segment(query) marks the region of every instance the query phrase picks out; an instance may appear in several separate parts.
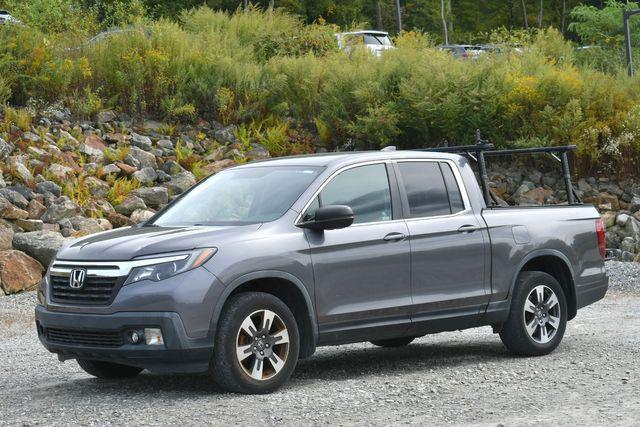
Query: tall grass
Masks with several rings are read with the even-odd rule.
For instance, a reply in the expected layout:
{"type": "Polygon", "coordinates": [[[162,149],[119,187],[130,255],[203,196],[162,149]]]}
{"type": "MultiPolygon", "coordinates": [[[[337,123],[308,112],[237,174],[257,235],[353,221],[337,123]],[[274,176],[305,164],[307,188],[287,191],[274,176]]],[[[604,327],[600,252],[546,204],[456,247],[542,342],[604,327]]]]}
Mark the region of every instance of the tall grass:
{"type": "Polygon", "coordinates": [[[488,54],[476,60],[458,60],[434,47],[428,36],[408,32],[396,40],[398,48],[378,58],[358,49],[348,54],[336,50],[330,25],[303,25],[298,19],[281,12],[251,10],[230,15],[203,7],[182,14],[178,23],[163,20],[135,25],[132,29],[95,42],[73,47],[59,40],[53,42],[34,30],[10,25],[0,29],[0,96],[17,105],[33,98],[47,102],[61,99],[79,115],[89,115],[98,107],[111,107],[131,113],[136,117],[155,116],[171,120],[215,119],[225,124],[239,124],[250,142],[264,142],[274,154],[307,151],[314,135],[328,150],[337,147],[368,149],[392,144],[404,148],[443,144],[471,143],[476,128],[500,146],[542,144],[578,144],[583,170],[608,165],[637,171],[640,149],[640,78],[629,78],[617,67],[601,72],[602,67],[590,67],[554,29],[531,35],[531,42],[521,52],[505,47],[501,53],[488,54]]]}

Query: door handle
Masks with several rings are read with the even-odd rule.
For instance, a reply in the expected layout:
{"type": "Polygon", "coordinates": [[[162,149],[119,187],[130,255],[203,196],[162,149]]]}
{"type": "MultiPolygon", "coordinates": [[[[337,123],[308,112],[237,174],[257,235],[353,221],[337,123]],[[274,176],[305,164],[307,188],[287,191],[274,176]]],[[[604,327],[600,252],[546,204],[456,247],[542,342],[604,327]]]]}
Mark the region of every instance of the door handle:
{"type": "Polygon", "coordinates": [[[401,241],[405,239],[406,235],[402,233],[397,232],[393,232],[388,234],[382,239],[385,241],[401,241]]]}
{"type": "Polygon", "coordinates": [[[458,229],[457,231],[461,233],[470,233],[480,229],[480,227],[472,225],[464,225],[459,228],[458,229]]]}

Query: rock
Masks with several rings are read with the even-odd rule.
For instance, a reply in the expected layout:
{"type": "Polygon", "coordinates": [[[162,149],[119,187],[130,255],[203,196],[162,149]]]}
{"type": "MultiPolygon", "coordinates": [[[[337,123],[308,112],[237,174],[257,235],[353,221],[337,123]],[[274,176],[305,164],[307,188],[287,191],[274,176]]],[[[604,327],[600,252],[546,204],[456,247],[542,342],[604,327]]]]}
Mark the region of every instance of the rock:
{"type": "Polygon", "coordinates": [[[237,161],[244,160],[245,156],[239,149],[235,148],[232,149],[227,151],[224,156],[224,159],[236,160],[237,161]]]}
{"type": "Polygon", "coordinates": [[[622,251],[622,253],[620,257],[619,258],[620,261],[629,262],[633,261],[634,259],[634,254],[627,251],[622,251]]]}
{"type": "Polygon", "coordinates": [[[41,194],[45,194],[49,193],[54,195],[55,197],[59,197],[61,194],[61,187],[52,181],[43,181],[36,184],[36,189],[37,193],[41,194]]]}
{"type": "Polygon", "coordinates": [[[22,209],[26,209],[29,203],[27,199],[21,194],[11,189],[7,188],[0,188],[0,196],[2,196],[14,205],[22,209]]]}
{"type": "Polygon", "coordinates": [[[106,219],[104,218],[99,218],[96,220],[98,224],[103,231],[107,231],[113,229],[113,225],[106,219]]]}
{"type": "Polygon", "coordinates": [[[631,199],[629,203],[629,208],[628,208],[631,213],[635,213],[639,211],[640,211],[640,196],[636,196],[634,195],[631,199]]]}
{"type": "Polygon", "coordinates": [[[11,228],[0,228],[0,251],[11,250],[12,248],[12,243],[13,237],[15,233],[11,228]]]}
{"type": "Polygon", "coordinates": [[[219,142],[224,144],[229,143],[231,144],[235,142],[235,125],[229,125],[218,130],[214,132],[214,138],[219,142]]]}
{"type": "Polygon", "coordinates": [[[235,166],[236,162],[232,160],[226,159],[227,160],[222,160],[210,163],[202,167],[202,170],[205,174],[210,175],[215,174],[227,168],[235,166]]]}
{"type": "Polygon", "coordinates": [[[35,288],[42,280],[43,266],[36,260],[24,253],[16,250],[7,250],[0,252],[0,286],[7,295],[35,288]]]}
{"type": "Polygon", "coordinates": [[[69,219],[73,229],[77,232],[75,235],[86,235],[104,231],[99,222],[92,218],[88,218],[81,216],[76,216],[69,219]]]}
{"type": "Polygon", "coordinates": [[[631,237],[625,237],[620,244],[619,248],[623,251],[626,251],[631,253],[635,253],[636,249],[636,241],[631,237]]]}
{"type": "Polygon", "coordinates": [[[163,187],[148,187],[144,188],[140,188],[133,190],[131,194],[136,196],[143,200],[147,206],[157,208],[168,203],[169,196],[167,188],[163,187]]]}
{"type": "Polygon", "coordinates": [[[134,225],[136,224],[127,216],[114,212],[107,214],[108,221],[116,228],[134,225]]]}
{"type": "Polygon", "coordinates": [[[125,158],[125,163],[129,165],[134,166],[139,169],[140,168],[149,167],[155,170],[158,166],[157,165],[156,157],[152,154],[145,151],[137,147],[131,147],[129,153],[125,158]]]}
{"type": "MultiPolygon", "coordinates": [[[[121,169],[115,164],[109,164],[102,167],[102,173],[103,175],[116,174],[120,173],[121,169]]],[[[126,165],[124,166],[131,167],[127,165],[126,165]]]]}
{"type": "Polygon", "coordinates": [[[95,134],[90,134],[85,137],[84,143],[80,144],[79,151],[84,154],[89,156],[93,156],[101,159],[104,155],[104,151],[107,147],[99,136],[95,134]]]}
{"type": "Polygon", "coordinates": [[[601,214],[601,217],[603,221],[606,228],[609,228],[616,224],[616,213],[611,211],[608,211],[601,214]]]}
{"type": "Polygon", "coordinates": [[[133,179],[139,182],[144,185],[151,185],[155,182],[157,178],[157,174],[153,168],[145,167],[138,171],[137,171],[132,174],[133,179]]]}
{"type": "Polygon", "coordinates": [[[41,141],[41,138],[36,134],[32,132],[28,131],[22,134],[21,139],[32,143],[37,143],[41,141]]]}
{"type": "Polygon", "coordinates": [[[143,209],[138,209],[133,212],[130,217],[131,221],[132,221],[137,224],[141,223],[148,220],[150,218],[156,213],[154,212],[149,210],[143,209]]]}
{"type": "Polygon", "coordinates": [[[13,164],[13,168],[14,166],[16,172],[20,178],[23,182],[29,182],[33,180],[33,176],[29,170],[25,165],[20,162],[14,162],[13,164]]]}
{"type": "Polygon", "coordinates": [[[28,214],[28,218],[33,219],[40,219],[42,215],[46,212],[46,207],[36,199],[32,199],[29,203],[27,210],[28,214]]]}
{"type": "Polygon", "coordinates": [[[179,163],[173,160],[167,160],[162,166],[162,170],[168,174],[172,176],[177,175],[186,171],[179,163]]]}
{"type": "Polygon", "coordinates": [[[115,165],[121,171],[126,175],[130,175],[136,172],[137,171],[137,167],[126,164],[121,162],[117,162],[115,165]]]}
{"type": "Polygon", "coordinates": [[[36,219],[19,219],[15,220],[16,225],[17,225],[25,231],[27,232],[34,231],[39,231],[43,229],[43,221],[36,219]]]}
{"type": "Polygon", "coordinates": [[[87,185],[92,196],[99,199],[103,199],[107,197],[110,189],[110,185],[106,182],[95,177],[90,176],[85,179],[86,186],[87,185]]]}
{"type": "Polygon", "coordinates": [[[557,183],[557,181],[556,177],[550,175],[546,175],[542,177],[542,184],[546,186],[551,188],[552,187],[557,183]]]}
{"type": "Polygon", "coordinates": [[[203,160],[207,162],[211,162],[218,161],[222,160],[227,149],[225,146],[221,146],[214,149],[210,154],[206,156],[203,160]]]}
{"type": "Polygon", "coordinates": [[[523,194],[520,198],[519,204],[526,203],[534,203],[539,205],[548,204],[551,202],[553,191],[549,189],[538,187],[523,194]]]}
{"type": "Polygon", "coordinates": [[[172,177],[172,180],[162,185],[168,189],[171,194],[181,194],[197,183],[195,176],[190,172],[186,171],[176,175],[172,177]]]}
{"type": "Polygon", "coordinates": [[[128,216],[132,214],[135,210],[142,209],[146,209],[146,206],[144,202],[141,198],[134,195],[130,194],[123,200],[124,201],[115,207],[116,212],[123,215],[128,216]]]}
{"type": "Polygon", "coordinates": [[[131,135],[131,145],[138,147],[145,151],[147,151],[151,150],[152,146],[152,142],[150,138],[149,137],[132,132],[131,135]]]}
{"type": "Polygon", "coordinates": [[[630,217],[626,222],[624,229],[626,236],[631,237],[636,241],[640,241],[640,222],[634,218],[630,217]]]}
{"type": "Polygon", "coordinates": [[[64,182],[68,180],[73,174],[74,170],[70,167],[59,164],[52,164],[48,167],[48,171],[55,177],[58,182],[64,182]]]}
{"type": "Polygon", "coordinates": [[[28,200],[32,199],[36,196],[34,192],[28,187],[21,183],[13,183],[15,184],[8,188],[19,193],[28,200]]]}
{"type": "Polygon", "coordinates": [[[171,176],[162,170],[161,169],[157,169],[156,171],[157,177],[157,181],[161,183],[167,182],[171,180],[171,176]]]}
{"type": "Polygon", "coordinates": [[[42,221],[49,223],[56,223],[65,218],[69,218],[75,216],[80,213],[80,208],[68,198],[63,196],[57,199],[56,199],[54,203],[49,206],[46,211],[41,217],[42,221]]]}
{"type": "Polygon", "coordinates": [[[17,207],[12,204],[12,203],[2,196],[0,196],[0,218],[9,219],[25,219],[29,216],[28,212],[17,207]]]}
{"type": "Polygon", "coordinates": [[[8,143],[3,139],[0,136],[0,160],[4,161],[10,156],[14,149],[13,145],[8,143]]]}
{"type": "Polygon", "coordinates": [[[631,218],[628,214],[622,213],[616,217],[616,222],[615,220],[616,225],[621,226],[619,227],[624,227],[629,219],[631,218]]]}
{"type": "Polygon", "coordinates": [[[13,245],[15,249],[20,250],[39,261],[43,266],[47,267],[54,258],[57,252],[66,240],[60,233],[53,231],[32,231],[34,232],[16,233],[13,239],[13,245]]]}
{"type": "Polygon", "coordinates": [[[97,113],[95,117],[95,121],[100,124],[111,122],[117,120],[117,115],[111,110],[104,110],[106,111],[101,111],[97,113]]]}
{"type": "Polygon", "coordinates": [[[585,202],[594,204],[600,211],[610,210],[613,211],[619,211],[620,207],[618,198],[614,195],[604,192],[606,193],[599,193],[593,196],[585,197],[584,200],[585,202]]]}
{"type": "Polygon", "coordinates": [[[174,147],[174,144],[169,140],[165,139],[161,139],[156,143],[157,147],[158,147],[164,150],[168,150],[172,151],[174,147]]]}

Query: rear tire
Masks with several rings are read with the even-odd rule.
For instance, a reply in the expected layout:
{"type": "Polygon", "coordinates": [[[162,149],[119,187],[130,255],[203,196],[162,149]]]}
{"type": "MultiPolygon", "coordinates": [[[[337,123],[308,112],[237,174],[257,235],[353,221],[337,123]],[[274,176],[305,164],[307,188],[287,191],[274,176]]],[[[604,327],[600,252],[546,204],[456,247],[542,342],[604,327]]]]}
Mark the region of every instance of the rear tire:
{"type": "Polygon", "coordinates": [[[567,306],[565,294],[559,282],[549,274],[537,271],[525,271],[520,274],[516,282],[509,315],[500,332],[500,338],[508,349],[515,354],[525,356],[539,356],[549,354],[560,344],[566,328],[567,316],[567,306]]]}
{"type": "Polygon", "coordinates": [[[408,345],[414,341],[415,337],[401,337],[399,338],[388,339],[369,341],[374,345],[387,348],[402,347],[408,345]]]}
{"type": "Polygon", "coordinates": [[[284,385],[293,373],[298,359],[300,342],[296,319],[286,304],[273,295],[259,292],[246,292],[234,296],[226,303],[218,323],[211,369],[214,380],[226,391],[249,394],[263,394],[272,392],[284,385]]]}
{"type": "Polygon", "coordinates": [[[87,373],[101,379],[122,379],[136,377],[144,368],[135,367],[113,363],[93,360],[81,359],[77,359],[78,365],[87,373]]]}

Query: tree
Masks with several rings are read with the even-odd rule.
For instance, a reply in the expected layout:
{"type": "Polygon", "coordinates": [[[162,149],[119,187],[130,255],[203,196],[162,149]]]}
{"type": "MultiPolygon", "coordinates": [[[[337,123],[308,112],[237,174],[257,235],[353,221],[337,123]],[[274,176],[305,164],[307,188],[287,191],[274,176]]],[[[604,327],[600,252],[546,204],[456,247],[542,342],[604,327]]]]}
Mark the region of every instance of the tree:
{"type": "Polygon", "coordinates": [[[440,0],[440,12],[442,24],[443,34],[444,44],[449,44],[449,40],[448,33],[447,24],[445,16],[445,4],[444,0],[440,0]]]}
{"type": "Polygon", "coordinates": [[[525,0],[521,0],[521,3],[524,20],[524,27],[527,29],[529,29],[529,27],[527,13],[526,7],[525,0]]]}

